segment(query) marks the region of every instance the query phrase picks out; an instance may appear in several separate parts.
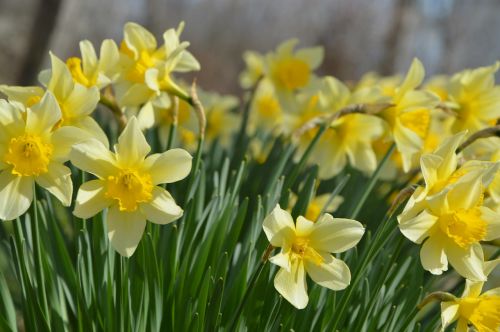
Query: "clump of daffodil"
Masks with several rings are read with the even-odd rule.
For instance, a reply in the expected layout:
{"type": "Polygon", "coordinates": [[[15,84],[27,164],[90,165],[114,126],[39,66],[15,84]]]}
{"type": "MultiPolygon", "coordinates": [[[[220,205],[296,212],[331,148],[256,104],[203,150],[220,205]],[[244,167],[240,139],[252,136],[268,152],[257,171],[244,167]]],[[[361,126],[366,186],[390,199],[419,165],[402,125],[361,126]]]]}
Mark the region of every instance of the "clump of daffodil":
{"type": "MultiPolygon", "coordinates": [[[[87,137],[94,137],[104,143],[107,143],[106,135],[98,124],[91,116],[96,108],[100,98],[99,90],[96,86],[88,87],[74,81],[70,71],[64,62],[51,53],[51,69],[43,72],[40,79],[46,87],[46,90],[51,92],[57,100],[61,115],[56,127],[67,126],[77,127],[85,133],[87,137]]],[[[2,86],[0,91],[6,94],[10,101],[21,103],[26,107],[30,107],[37,104],[41,99],[44,94],[44,89],[36,86],[28,87],[2,86]]]]}
{"type": "Polygon", "coordinates": [[[386,89],[381,91],[384,96],[380,100],[392,106],[381,111],[381,116],[387,122],[390,134],[396,145],[398,151],[401,155],[403,169],[406,173],[411,169],[415,156],[422,152],[424,141],[428,133],[431,120],[431,112],[439,102],[439,98],[433,93],[426,91],[417,90],[424,78],[425,73],[423,65],[418,59],[414,59],[402,83],[394,89],[386,89]]]}
{"type": "MultiPolygon", "coordinates": [[[[493,240],[500,237],[500,214],[483,205],[485,182],[483,178],[485,172],[491,171],[491,168],[479,167],[472,167],[471,170],[465,170],[465,174],[460,176],[455,180],[446,180],[451,183],[438,193],[419,202],[421,212],[410,218],[400,218],[399,228],[406,237],[417,244],[423,243],[420,253],[421,262],[424,268],[434,274],[440,274],[448,269],[448,261],[459,274],[466,278],[477,281],[485,281],[486,277],[481,268],[484,261],[484,256],[481,242],[493,240]]],[[[436,173],[425,170],[424,175],[427,181],[437,181],[436,173]]],[[[438,182],[432,187],[441,186],[438,182]]],[[[499,166],[495,164],[495,171],[499,166]]]]}
{"type": "Polygon", "coordinates": [[[124,37],[120,47],[120,73],[114,86],[119,105],[125,107],[137,107],[155,98],[164,98],[162,94],[168,93],[187,98],[187,94],[174,80],[172,74],[176,72],[187,72],[200,69],[199,62],[185,49],[189,46],[189,42],[180,42],[179,38],[185,25],[181,23],[177,29],[169,29],[163,35],[163,45],[159,47],[153,34],[138,24],[130,22],[124,26],[124,37]]]}
{"type": "Polygon", "coordinates": [[[119,70],[118,66],[120,58],[119,50],[116,44],[113,40],[107,39],[102,42],[99,59],[91,42],[87,40],[81,41],[79,45],[81,54],[81,58],[75,57],[71,57],[67,59],[66,63],[75,82],[87,87],[91,87],[96,86],[101,89],[109,85],[115,80],[119,70]]]}
{"type": "MultiPolygon", "coordinates": [[[[500,330],[500,288],[495,288],[482,293],[484,283],[476,281],[466,280],[464,292],[460,298],[451,297],[441,303],[441,320],[442,324],[441,331],[444,331],[448,326],[457,321],[456,332],[465,332],[470,331],[469,327],[473,327],[474,331],[483,332],[494,332],[500,330]]],[[[500,260],[497,260],[484,263],[484,274],[487,275],[497,266],[500,260]]]]}
{"type": "Polygon", "coordinates": [[[454,132],[466,130],[471,134],[478,130],[495,125],[500,116],[500,86],[495,84],[495,74],[500,67],[500,61],[489,67],[482,67],[472,70],[466,70],[456,74],[450,79],[449,88],[449,95],[450,101],[456,104],[453,110],[457,114],[455,115],[452,128],[454,132]]]}
{"type": "Polygon", "coordinates": [[[263,229],[272,246],[281,248],[281,252],[270,258],[270,262],[281,267],[274,279],[274,286],[281,295],[294,306],[299,309],[305,308],[308,302],[306,274],[310,276],[312,280],[324,287],[334,290],[343,290],[349,285],[351,276],[348,266],[341,260],[334,257],[331,253],[338,253],[343,252],[355,246],[364,234],[364,227],[355,220],[334,218],[329,214],[322,215],[318,221],[314,222],[299,215],[295,224],[290,214],[277,205],[271,213],[263,222],[263,229]]]}
{"type": "Polygon", "coordinates": [[[282,43],[276,48],[275,52],[268,53],[266,56],[264,69],[265,77],[269,78],[275,87],[278,94],[282,99],[287,100],[293,92],[305,88],[313,82],[315,78],[313,73],[322,63],[324,55],[324,49],[320,47],[305,48],[294,50],[298,43],[298,39],[291,39],[282,43]]]}
{"type": "Polygon", "coordinates": [[[158,185],[160,184],[176,182],[184,178],[190,173],[192,161],[189,153],[181,149],[172,149],[160,154],[153,154],[149,156],[150,147],[140,129],[136,118],[132,117],[119,138],[114,153],[108,150],[106,146],[94,139],[76,144],[71,153],[71,160],[73,164],[82,170],[95,175],[97,179],[86,182],[80,187],[77,195],[74,213],[79,218],[89,218],[107,208],[106,219],[109,239],[113,248],[123,256],[129,257],[133,254],[143,234],[146,224],[146,220],[159,224],[167,224],[181,217],[184,212],[176,203],[168,191],[158,185]]]}
{"type": "Polygon", "coordinates": [[[81,131],[72,127],[60,127],[54,130],[54,126],[61,120],[61,112],[56,100],[50,92],[46,92],[40,101],[30,108],[21,111],[18,105],[10,104],[4,100],[0,100],[0,220],[12,220],[25,213],[32,203],[34,186],[35,183],[47,190],[59,200],[65,206],[70,206],[73,188],[70,169],[63,164],[67,161],[71,146],[81,139],[81,131]]]}
{"type": "MultiPolygon", "coordinates": [[[[384,132],[383,122],[380,118],[366,114],[347,114],[338,117],[329,123],[325,132],[318,142],[312,154],[311,160],[319,164],[319,176],[323,179],[329,178],[339,173],[345,166],[348,160],[353,167],[369,174],[376,170],[377,160],[373,147],[373,142],[381,137],[384,132]]],[[[343,83],[332,77],[325,77],[323,81],[323,86],[318,96],[319,108],[330,117],[350,105],[368,103],[372,103],[376,100],[377,94],[369,88],[361,89],[353,93],[343,83]]],[[[313,129],[301,137],[300,146],[300,151],[305,150],[309,144],[310,140],[317,129],[313,129]]]]}

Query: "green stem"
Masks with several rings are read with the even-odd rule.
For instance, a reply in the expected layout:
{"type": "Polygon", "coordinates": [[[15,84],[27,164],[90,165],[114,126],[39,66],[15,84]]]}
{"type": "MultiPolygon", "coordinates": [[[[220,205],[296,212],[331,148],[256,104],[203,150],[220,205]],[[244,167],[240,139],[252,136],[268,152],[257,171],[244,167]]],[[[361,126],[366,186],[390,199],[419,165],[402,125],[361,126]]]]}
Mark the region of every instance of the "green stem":
{"type": "Polygon", "coordinates": [[[172,148],[176,132],[177,127],[178,126],[173,123],[170,126],[170,128],[167,142],[166,146],[166,150],[168,150],[172,148]]]}
{"type": "Polygon", "coordinates": [[[31,219],[30,217],[32,228],[32,234],[33,248],[34,258],[35,272],[39,294],[42,300],[42,307],[47,320],[50,326],[50,321],[47,298],[43,270],[41,254],[42,250],[41,251],[40,234],[38,212],[38,204],[36,191],[36,187],[37,186],[33,185],[33,214],[31,219]]]}
{"type": "Polygon", "coordinates": [[[103,94],[101,94],[100,98],[99,103],[107,107],[113,114],[117,120],[119,128],[119,132],[121,132],[125,127],[127,123],[127,119],[125,115],[115,101],[109,98],[103,94]]]}
{"type": "Polygon", "coordinates": [[[356,219],[360,212],[364,204],[368,198],[374,187],[380,175],[382,169],[392,154],[396,146],[393,143],[388,150],[384,157],[371,177],[364,190],[363,194],[351,215],[350,219],[356,219]]]}

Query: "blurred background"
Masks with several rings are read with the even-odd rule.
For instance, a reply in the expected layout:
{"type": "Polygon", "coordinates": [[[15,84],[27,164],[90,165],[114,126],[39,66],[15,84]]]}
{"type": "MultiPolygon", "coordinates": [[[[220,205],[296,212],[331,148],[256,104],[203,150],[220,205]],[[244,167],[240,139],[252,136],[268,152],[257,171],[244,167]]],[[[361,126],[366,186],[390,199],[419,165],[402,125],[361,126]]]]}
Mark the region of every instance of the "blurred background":
{"type": "Polygon", "coordinates": [[[241,56],[243,51],[250,49],[264,52],[272,49],[283,40],[293,37],[299,38],[302,46],[322,44],[327,53],[320,71],[347,80],[357,79],[364,73],[372,70],[387,74],[405,71],[414,55],[422,60],[429,74],[452,73],[464,68],[490,64],[500,59],[500,0],[292,0],[0,0],[0,82],[4,84],[35,84],[38,71],[48,66],[48,49],[63,58],[79,54],[78,41],[89,38],[96,46],[106,37],[121,41],[123,24],[128,21],[139,22],[160,37],[163,31],[178,24],[182,20],[187,21],[183,39],[191,42],[190,50],[200,61],[203,70],[196,76],[203,87],[221,92],[234,93],[239,91],[237,77],[244,64],[241,56]]]}

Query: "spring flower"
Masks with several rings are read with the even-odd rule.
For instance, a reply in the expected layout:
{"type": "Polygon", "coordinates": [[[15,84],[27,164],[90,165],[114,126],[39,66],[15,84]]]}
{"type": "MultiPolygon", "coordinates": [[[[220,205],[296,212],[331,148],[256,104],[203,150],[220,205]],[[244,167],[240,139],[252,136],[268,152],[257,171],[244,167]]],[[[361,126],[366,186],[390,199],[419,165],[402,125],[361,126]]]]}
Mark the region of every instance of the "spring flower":
{"type": "Polygon", "coordinates": [[[404,80],[394,91],[389,91],[388,95],[380,101],[394,105],[381,112],[381,116],[387,121],[398,151],[401,153],[403,169],[407,173],[412,166],[414,155],[420,153],[424,144],[424,140],[428,133],[431,117],[430,111],[437,105],[439,100],[437,96],[429,92],[415,90],[422,83],[425,73],[423,65],[418,59],[414,59],[404,80]]]}
{"type": "Polygon", "coordinates": [[[269,78],[276,88],[280,98],[288,99],[291,93],[308,86],[314,79],[313,71],[321,65],[324,55],[324,51],[322,47],[305,48],[294,51],[294,49],[298,42],[298,39],[290,39],[279,45],[274,53],[267,54],[265,62],[265,76],[269,78]]]}
{"type": "Polygon", "coordinates": [[[99,59],[91,42],[87,40],[81,41],[80,44],[81,59],[77,57],[72,57],[67,59],[66,63],[74,81],[89,88],[95,86],[101,89],[109,85],[115,79],[118,72],[118,65],[120,57],[118,48],[113,40],[107,39],[102,42],[99,59]]]}
{"type": "MultiPolygon", "coordinates": [[[[85,133],[87,137],[94,137],[98,139],[103,143],[107,143],[106,135],[96,121],[90,116],[96,108],[100,98],[99,90],[96,86],[89,88],[75,82],[66,64],[53,54],[51,54],[51,70],[44,71],[40,74],[42,83],[46,86],[47,91],[50,91],[55,97],[59,105],[61,116],[57,126],[70,126],[79,128],[85,133]]],[[[30,107],[38,103],[41,99],[44,93],[44,89],[37,87],[17,87],[1,86],[0,91],[6,94],[10,101],[14,101],[22,104],[26,107],[30,107]]]]}
{"type": "Polygon", "coordinates": [[[160,154],[155,154],[147,156],[150,151],[150,147],[140,129],[136,118],[132,117],[119,138],[114,153],[109,151],[105,145],[94,139],[77,144],[71,152],[71,160],[73,164],[82,170],[95,175],[98,179],[85,182],[79,189],[76,200],[74,215],[81,218],[89,218],[108,207],[106,218],[108,229],[108,236],[113,248],[123,256],[130,257],[137,247],[146,226],[146,220],[159,224],[167,224],[181,217],[184,212],[175,202],[169,192],[162,188],[159,184],[176,182],[184,178],[191,172],[191,156],[183,149],[172,149],[160,154]]]}
{"type": "Polygon", "coordinates": [[[495,74],[500,67],[500,61],[489,67],[483,67],[472,70],[466,70],[455,75],[451,78],[449,90],[450,100],[457,104],[455,121],[452,128],[454,132],[468,129],[470,134],[478,130],[495,125],[500,115],[500,86],[495,84],[495,74]]]}
{"type": "Polygon", "coordinates": [[[330,214],[325,214],[315,223],[299,215],[295,224],[290,214],[277,205],[271,213],[263,222],[263,229],[272,246],[281,248],[281,252],[270,258],[270,262],[279,266],[280,268],[274,279],[274,286],[281,295],[294,306],[299,309],[305,308],[308,302],[306,274],[310,276],[312,280],[324,287],[334,290],[343,290],[350,284],[350,272],[348,266],[342,261],[329,254],[343,252],[355,246],[359,241],[364,233],[364,229],[360,223],[354,220],[333,218],[330,214]]]}
{"type": "Polygon", "coordinates": [[[53,127],[61,120],[61,111],[53,95],[48,91],[36,105],[23,111],[4,100],[0,100],[0,220],[12,220],[25,213],[32,203],[34,186],[35,183],[47,190],[66,206],[70,206],[73,188],[70,169],[63,164],[67,161],[71,146],[81,138],[81,131],[72,127],[61,127],[53,131],[53,127]]]}
{"type": "Polygon", "coordinates": [[[274,86],[271,81],[267,79],[262,79],[256,88],[255,93],[251,101],[249,120],[252,132],[258,129],[262,129],[277,136],[285,129],[283,128],[284,122],[284,110],[280,103],[274,86]]]}
{"type": "MultiPolygon", "coordinates": [[[[495,288],[482,293],[484,283],[470,280],[466,280],[466,285],[463,293],[461,297],[451,301],[443,301],[441,304],[441,319],[442,323],[441,332],[454,322],[458,321],[455,332],[465,332],[469,331],[469,326],[474,327],[475,331],[482,332],[494,332],[500,330],[500,288],[495,288]]],[[[485,262],[484,274],[488,275],[499,262],[499,260],[485,262]]]]}
{"type": "Polygon", "coordinates": [[[423,243],[420,253],[422,266],[433,274],[439,275],[448,269],[448,261],[461,276],[476,281],[485,281],[486,277],[482,270],[484,259],[483,249],[480,242],[493,240],[500,237],[500,214],[483,205],[483,197],[484,185],[482,181],[484,170],[480,169],[475,169],[460,177],[455,183],[431,198],[426,200],[426,208],[414,217],[399,223],[399,227],[404,236],[418,244],[423,243]]]}
{"type": "Polygon", "coordinates": [[[211,93],[200,90],[198,92],[200,100],[204,106],[206,114],[207,123],[205,137],[207,142],[213,142],[216,140],[225,147],[229,146],[231,141],[232,135],[237,132],[240,126],[240,117],[232,111],[239,105],[239,101],[236,97],[229,95],[222,95],[215,93],[211,93]]]}
{"type": "MultiPolygon", "coordinates": [[[[340,205],[344,202],[344,198],[342,196],[338,195],[334,197],[330,200],[331,195],[328,193],[316,196],[310,201],[308,206],[304,217],[308,220],[315,221],[319,218],[323,209],[327,213],[332,213],[336,211],[340,205]]],[[[292,193],[290,200],[290,205],[294,206],[297,201],[297,196],[292,193]]]]}
{"type": "Polygon", "coordinates": [[[181,23],[177,29],[169,29],[163,35],[164,46],[158,47],[155,37],[147,30],[138,24],[129,22],[124,26],[124,38],[120,47],[121,61],[121,71],[115,86],[118,101],[121,106],[128,107],[135,107],[145,103],[151,99],[160,96],[164,92],[172,93],[177,95],[188,96],[174,81],[171,75],[175,72],[185,72],[199,70],[199,64],[193,56],[185,49],[189,46],[189,42],[180,42],[179,38],[185,24],[181,23]]]}

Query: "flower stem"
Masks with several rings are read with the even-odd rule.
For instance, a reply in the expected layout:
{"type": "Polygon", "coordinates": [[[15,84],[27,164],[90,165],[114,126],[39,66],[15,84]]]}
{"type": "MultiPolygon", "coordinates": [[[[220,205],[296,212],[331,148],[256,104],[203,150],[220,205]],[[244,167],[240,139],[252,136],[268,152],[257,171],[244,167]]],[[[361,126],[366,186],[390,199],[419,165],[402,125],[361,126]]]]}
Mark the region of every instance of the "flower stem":
{"type": "Polygon", "coordinates": [[[107,107],[113,114],[117,120],[120,132],[124,129],[127,123],[127,119],[125,115],[115,101],[103,94],[101,94],[100,98],[99,103],[107,107]]]}

